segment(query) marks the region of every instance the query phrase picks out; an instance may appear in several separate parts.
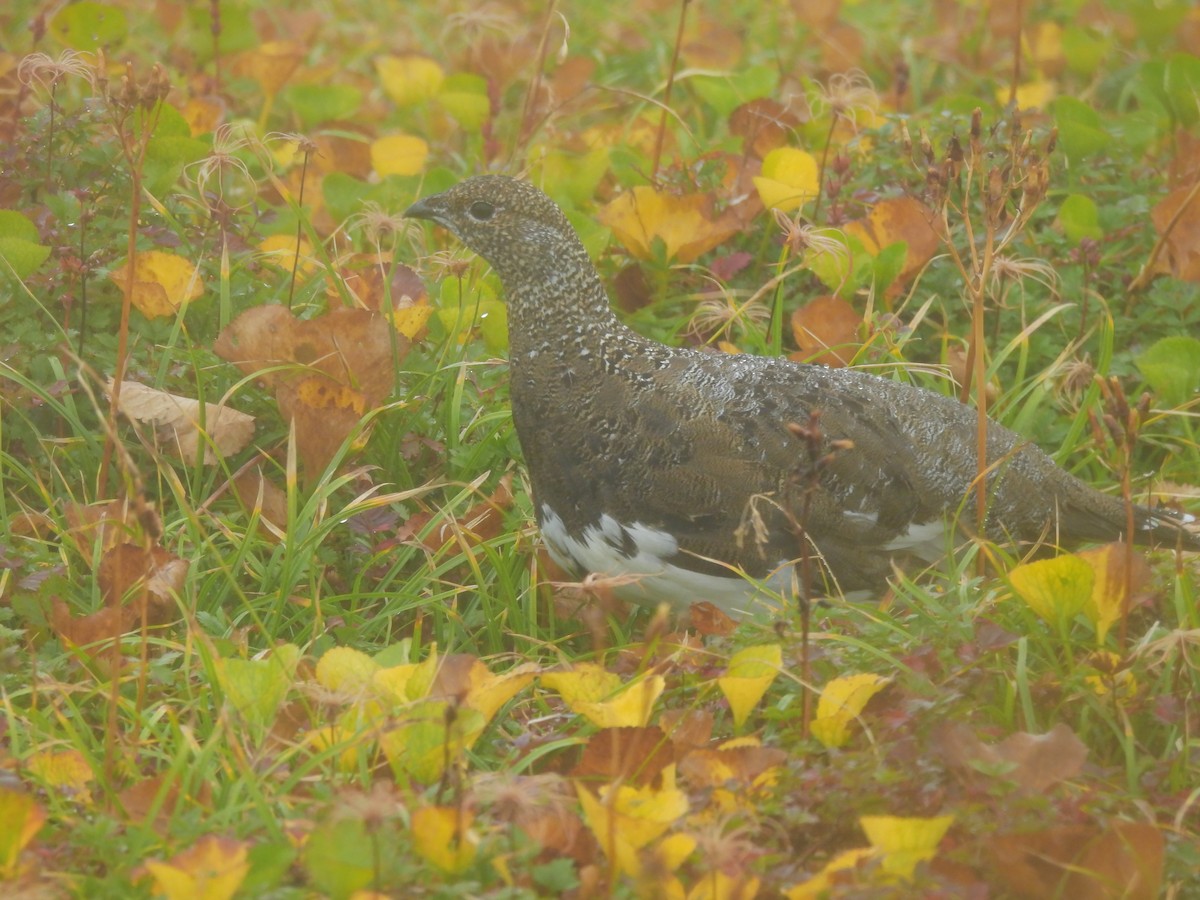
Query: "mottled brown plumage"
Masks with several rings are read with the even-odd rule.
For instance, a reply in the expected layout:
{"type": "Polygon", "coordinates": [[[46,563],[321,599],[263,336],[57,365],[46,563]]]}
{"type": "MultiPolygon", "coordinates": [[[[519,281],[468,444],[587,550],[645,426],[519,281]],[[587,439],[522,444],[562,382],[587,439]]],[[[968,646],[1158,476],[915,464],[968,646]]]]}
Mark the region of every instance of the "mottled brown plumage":
{"type": "MultiPolygon", "coordinates": [[[[714,602],[734,614],[752,609],[756,587],[737,573],[780,586],[801,549],[781,505],[800,510],[795,475],[804,465],[807,450],[786,428],[818,410],[825,441],[852,441],[822,473],[805,522],[826,591],[879,590],[885,583],[893,556],[944,547],[942,523],[963,505],[976,473],[976,413],[951,398],[859,371],[798,364],[782,359],[673,348],[640,336],[616,319],[596,270],[567,219],[551,200],[528,183],[501,176],[479,176],[416,203],[405,215],[440,223],[491,264],[504,285],[509,309],[513,416],[530,476],[539,523],[553,556],[574,571],[643,576],[623,592],[634,601],[714,602]]],[[[1095,490],[1056,466],[1048,455],[994,422],[989,428],[989,534],[995,538],[1062,543],[1119,539],[1126,517],[1121,500],[1095,490]]],[[[1200,549],[1200,538],[1171,513],[1137,508],[1135,541],[1200,549]]]]}

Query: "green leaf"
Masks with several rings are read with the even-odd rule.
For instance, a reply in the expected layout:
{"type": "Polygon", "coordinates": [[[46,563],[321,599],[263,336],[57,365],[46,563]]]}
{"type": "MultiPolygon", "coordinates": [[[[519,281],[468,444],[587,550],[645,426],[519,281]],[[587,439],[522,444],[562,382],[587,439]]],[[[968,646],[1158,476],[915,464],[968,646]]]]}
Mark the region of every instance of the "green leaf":
{"type": "Polygon", "coordinates": [[[1072,97],[1063,96],[1056,99],[1051,105],[1051,111],[1058,129],[1058,141],[1071,163],[1076,164],[1105,149],[1110,143],[1112,139],[1102,126],[1100,117],[1092,107],[1072,97]]]}
{"type": "Polygon", "coordinates": [[[296,665],[300,657],[300,650],[294,645],[289,644],[276,647],[268,658],[262,659],[219,659],[217,670],[219,683],[226,699],[250,726],[261,734],[270,726],[278,709],[292,684],[296,665]]]}
{"type": "Polygon", "coordinates": [[[1062,36],[1062,50],[1068,69],[1077,75],[1090,76],[1098,70],[1110,51],[1112,44],[1089,30],[1078,25],[1069,25],[1064,28],[1062,36]]]}
{"type": "Polygon", "coordinates": [[[874,258],[873,273],[874,290],[881,296],[899,275],[905,266],[908,244],[904,241],[897,241],[882,249],[874,258]]]}
{"type": "Polygon", "coordinates": [[[10,270],[20,280],[27,278],[43,264],[51,253],[51,247],[39,244],[39,234],[33,222],[21,213],[11,210],[0,210],[0,257],[6,265],[0,267],[4,271],[10,270]]]}
{"type": "Polygon", "coordinates": [[[725,75],[698,75],[689,79],[688,83],[708,106],[712,107],[722,119],[727,119],[734,109],[749,101],[773,95],[778,82],[778,71],[775,67],[761,66],[751,66],[738,72],[725,75]]]}
{"type": "Polygon", "coordinates": [[[491,106],[487,91],[487,83],[483,77],[470,73],[458,73],[449,76],[444,80],[437,96],[437,102],[465,129],[478,132],[491,114],[491,106]]]}
{"type": "Polygon", "coordinates": [[[304,845],[304,866],[313,884],[321,892],[337,900],[348,898],[356,892],[395,877],[395,865],[403,856],[394,850],[406,844],[392,821],[385,820],[372,823],[369,829],[363,818],[347,816],[328,820],[313,830],[304,845]]]}
{"type": "Polygon", "coordinates": [[[1103,237],[1103,231],[1099,224],[1099,215],[1097,206],[1090,197],[1080,194],[1071,194],[1065,198],[1059,209],[1057,221],[1066,236],[1072,243],[1077,244],[1084,238],[1098,240],[1103,237]]]}
{"type": "Polygon", "coordinates": [[[1200,340],[1189,336],[1177,335],[1161,339],[1139,356],[1135,361],[1139,370],[1158,396],[1169,406],[1179,406],[1190,400],[1200,388],[1200,340]]]}
{"type": "Polygon", "coordinates": [[[309,129],[322,123],[349,118],[359,109],[363,100],[362,90],[350,85],[298,84],[285,87],[281,94],[282,104],[296,112],[304,128],[309,129]]]}
{"type": "Polygon", "coordinates": [[[127,34],[128,24],[125,12],[119,8],[90,0],[83,0],[77,3],[65,5],[51,19],[49,30],[63,44],[75,50],[93,51],[121,40],[127,34]]]}
{"type": "Polygon", "coordinates": [[[1200,118],[1200,108],[1198,104],[1200,96],[1200,59],[1185,53],[1176,53],[1168,58],[1163,75],[1163,87],[1169,111],[1173,118],[1187,127],[1195,125],[1200,118]]]}

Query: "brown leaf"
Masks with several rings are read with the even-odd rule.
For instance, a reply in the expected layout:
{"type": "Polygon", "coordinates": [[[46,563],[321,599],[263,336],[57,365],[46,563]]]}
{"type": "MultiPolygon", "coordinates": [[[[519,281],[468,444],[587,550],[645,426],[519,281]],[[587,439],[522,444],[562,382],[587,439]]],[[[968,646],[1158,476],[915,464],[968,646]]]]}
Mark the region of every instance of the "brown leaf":
{"type": "Polygon", "coordinates": [[[729,128],[732,133],[743,138],[745,147],[760,159],[772,150],[787,143],[798,127],[810,118],[810,113],[803,95],[796,95],[796,99],[787,105],[770,98],[761,98],[750,101],[736,108],[730,116],[729,128]]]}
{"type": "MultiPolygon", "coordinates": [[[[233,481],[233,486],[240,502],[246,510],[259,512],[261,519],[273,526],[279,532],[286,531],[288,517],[287,494],[264,474],[258,465],[239,473],[233,481]]],[[[273,539],[275,536],[271,529],[259,526],[264,536],[273,539]]]]}
{"type": "Polygon", "coordinates": [[[781,749],[756,746],[743,746],[728,748],[694,750],[680,761],[679,773],[693,789],[724,786],[732,780],[744,788],[748,788],[767,770],[782,765],[787,759],[787,753],[781,749]]]}
{"type": "Polygon", "coordinates": [[[283,416],[295,424],[298,453],[308,479],[318,478],[367,410],[377,407],[393,390],[395,369],[394,355],[402,357],[410,346],[408,340],[395,332],[382,314],[362,309],[338,308],[310,320],[297,320],[284,307],[273,305],[248,309],[223,330],[214,345],[214,352],[274,389],[283,416]]]}
{"type": "Polygon", "coordinates": [[[664,767],[675,762],[674,747],[659,726],[606,728],[591,736],[585,746],[581,759],[570,774],[573,778],[606,784],[619,781],[641,787],[656,785],[664,767]]]}
{"type": "Polygon", "coordinates": [[[1064,897],[1083,900],[1156,900],[1161,888],[1165,843],[1161,832],[1152,824],[1116,821],[1107,828],[1085,825],[1063,826],[1021,835],[1002,835],[989,839],[987,846],[999,876],[1010,889],[1020,896],[1029,898],[1064,897]]]}
{"type": "Polygon", "coordinates": [[[691,604],[688,610],[688,615],[691,626],[700,634],[706,636],[727,636],[733,633],[737,626],[737,622],[712,603],[704,601],[691,604]]]}
{"type": "Polygon", "coordinates": [[[793,335],[800,350],[791,357],[798,361],[836,367],[848,366],[861,344],[858,338],[858,329],[864,319],[848,302],[836,296],[826,295],[817,298],[792,313],[791,320],[793,335]]]}
{"type": "Polygon", "coordinates": [[[939,749],[950,764],[977,772],[979,764],[989,767],[1005,766],[1011,767],[1001,776],[1015,782],[1027,794],[1042,793],[1061,781],[1074,777],[1081,771],[1089,750],[1066,724],[1059,723],[1045,734],[1015,733],[996,745],[988,745],[979,740],[968,726],[961,724],[947,725],[936,735],[939,749]]]}
{"type": "Polygon", "coordinates": [[[1194,282],[1200,281],[1200,193],[1192,197],[1192,186],[1186,185],[1172,191],[1151,210],[1151,218],[1158,236],[1166,233],[1168,226],[1173,226],[1165,240],[1166,262],[1170,273],[1177,279],[1194,282]]]}
{"type": "MultiPolygon", "coordinates": [[[[236,453],[246,446],[254,432],[254,417],[219,404],[207,403],[173,394],[131,381],[123,381],[119,395],[119,410],[132,420],[153,425],[175,453],[185,461],[195,461],[199,444],[203,439],[203,460],[205,464],[216,464],[219,454],[223,457],[236,453]],[[204,421],[201,429],[201,408],[204,421]]],[[[113,387],[111,379],[107,387],[108,396],[112,397],[113,387]]]]}

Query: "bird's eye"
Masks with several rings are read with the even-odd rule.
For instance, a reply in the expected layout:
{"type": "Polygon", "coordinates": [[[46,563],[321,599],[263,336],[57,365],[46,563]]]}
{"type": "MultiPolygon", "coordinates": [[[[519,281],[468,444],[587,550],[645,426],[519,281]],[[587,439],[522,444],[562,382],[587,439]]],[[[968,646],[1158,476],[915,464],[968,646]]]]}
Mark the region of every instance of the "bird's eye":
{"type": "Polygon", "coordinates": [[[496,209],[491,203],[484,201],[477,201],[472,203],[468,210],[471,217],[478,221],[486,221],[492,218],[496,209]]]}

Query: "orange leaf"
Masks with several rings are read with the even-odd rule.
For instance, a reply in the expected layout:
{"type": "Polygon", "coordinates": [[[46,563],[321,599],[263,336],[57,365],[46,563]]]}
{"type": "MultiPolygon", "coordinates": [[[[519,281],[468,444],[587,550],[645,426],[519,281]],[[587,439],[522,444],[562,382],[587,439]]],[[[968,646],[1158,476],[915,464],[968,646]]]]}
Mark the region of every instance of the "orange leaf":
{"type": "Polygon", "coordinates": [[[793,356],[795,360],[834,367],[848,366],[861,344],[857,335],[864,318],[848,302],[836,296],[825,295],[815,299],[793,312],[791,319],[793,335],[799,349],[793,356]]]}

